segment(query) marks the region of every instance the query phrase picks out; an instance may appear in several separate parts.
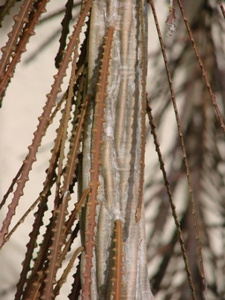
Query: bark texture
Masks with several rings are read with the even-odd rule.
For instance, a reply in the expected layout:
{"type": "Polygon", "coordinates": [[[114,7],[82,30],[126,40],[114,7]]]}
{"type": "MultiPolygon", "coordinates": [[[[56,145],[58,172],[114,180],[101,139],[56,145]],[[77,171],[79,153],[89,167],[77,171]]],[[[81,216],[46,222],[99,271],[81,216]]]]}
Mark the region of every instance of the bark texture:
{"type": "MultiPolygon", "coordinates": [[[[99,164],[99,179],[100,184],[98,188],[96,212],[96,221],[92,263],[91,290],[90,299],[114,299],[113,284],[115,280],[113,270],[113,258],[115,251],[116,236],[114,230],[116,220],[120,220],[122,225],[122,242],[123,262],[120,266],[122,273],[122,298],[127,299],[151,299],[152,295],[150,290],[147,272],[145,230],[144,212],[141,201],[143,185],[145,133],[145,83],[146,77],[147,11],[144,1],[131,0],[127,1],[112,0],[108,1],[98,0],[93,3],[91,14],[88,54],[88,81],[87,92],[93,98],[89,108],[89,115],[86,121],[84,144],[84,154],[82,160],[82,185],[80,193],[89,187],[91,180],[91,174],[93,155],[92,150],[97,138],[93,133],[96,117],[94,113],[98,78],[101,71],[101,60],[104,49],[104,38],[110,26],[114,28],[111,50],[111,56],[108,69],[106,95],[104,105],[104,120],[101,138],[101,152],[99,164]]],[[[86,231],[81,233],[84,245],[87,239],[90,205],[82,213],[81,220],[86,226],[86,231]]],[[[82,272],[85,272],[87,254],[83,254],[82,272]]]]}

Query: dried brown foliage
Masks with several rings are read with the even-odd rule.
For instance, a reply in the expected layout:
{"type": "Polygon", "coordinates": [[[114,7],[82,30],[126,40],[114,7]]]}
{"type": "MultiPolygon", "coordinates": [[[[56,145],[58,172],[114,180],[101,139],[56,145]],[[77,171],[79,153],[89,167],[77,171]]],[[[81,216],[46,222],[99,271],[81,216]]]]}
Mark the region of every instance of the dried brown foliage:
{"type": "MultiPolygon", "coordinates": [[[[69,299],[146,299],[150,299],[152,291],[156,299],[225,299],[224,280],[225,276],[224,239],[224,130],[225,65],[224,40],[224,10],[222,1],[170,1],[166,22],[168,38],[161,32],[157,8],[152,0],[118,1],[89,0],[74,4],[73,0],[65,1],[65,7],[54,14],[41,17],[48,7],[46,0],[19,1],[18,10],[1,55],[0,66],[0,94],[1,102],[7,101],[7,90],[26,46],[39,21],[44,22],[62,13],[59,48],[55,58],[56,74],[26,156],[19,170],[2,199],[0,207],[8,207],[0,232],[0,248],[4,247],[19,226],[23,226],[29,214],[33,214],[33,226],[29,236],[20,277],[16,288],[15,299],[56,299],[69,275],[72,279],[69,299]],[[45,135],[55,118],[59,119],[42,189],[37,200],[33,199],[26,213],[12,229],[11,223],[22,198],[25,186],[45,135]],[[151,38],[147,33],[148,17],[154,22],[159,40],[159,50],[154,54],[147,55],[147,45],[151,38]],[[149,158],[147,168],[154,170],[144,179],[145,152],[146,136],[149,140],[150,148],[155,148],[159,163],[149,158]],[[174,128],[168,122],[176,125],[177,129],[165,152],[161,147],[166,136],[161,129],[166,126],[168,135],[174,128]],[[154,78],[149,82],[147,75],[147,61],[154,62],[154,78]],[[65,76],[69,78],[67,87],[62,91],[61,87],[65,76]],[[147,115],[150,126],[146,131],[145,119],[147,115]],[[171,110],[175,118],[166,116],[171,110]],[[72,12],[76,8],[76,22],[72,12]],[[73,197],[76,190],[79,197],[73,197]],[[150,277],[147,276],[147,263],[150,277]],[[66,72],[70,68],[70,77],[66,72]]],[[[0,20],[1,24],[16,2],[11,0],[0,6],[0,20]]]]}

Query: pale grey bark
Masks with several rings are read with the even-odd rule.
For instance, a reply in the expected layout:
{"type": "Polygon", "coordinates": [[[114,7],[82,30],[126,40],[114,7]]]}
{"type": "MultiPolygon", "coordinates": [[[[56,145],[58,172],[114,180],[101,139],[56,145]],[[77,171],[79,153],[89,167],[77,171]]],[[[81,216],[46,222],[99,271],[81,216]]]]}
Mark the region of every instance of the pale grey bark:
{"type": "MultiPolygon", "coordinates": [[[[111,260],[113,255],[112,242],[115,219],[121,219],[123,226],[124,256],[123,278],[124,288],[124,299],[151,299],[152,295],[150,289],[147,271],[145,234],[144,208],[141,212],[141,218],[137,223],[135,217],[138,204],[138,196],[140,187],[143,183],[141,177],[141,161],[142,141],[144,132],[141,121],[144,117],[143,108],[146,70],[143,64],[147,65],[143,51],[143,46],[145,54],[146,37],[147,9],[143,1],[133,0],[124,1],[114,0],[107,1],[98,0],[93,2],[91,17],[88,64],[88,93],[92,95],[94,100],[104,37],[109,26],[115,27],[112,46],[107,91],[107,96],[105,100],[105,116],[102,151],[101,155],[100,184],[98,191],[98,201],[96,221],[97,222],[93,260],[91,291],[91,299],[110,299],[111,260]],[[141,22],[144,27],[141,36],[141,22]],[[144,22],[140,19],[143,14],[144,22]],[[145,40],[143,41],[143,31],[145,40]]],[[[82,192],[88,187],[90,182],[91,156],[90,152],[93,141],[92,128],[93,108],[90,106],[89,117],[85,128],[84,153],[82,167],[83,176],[82,185],[82,192]]],[[[85,266],[85,260],[83,256],[83,271],[85,266]]],[[[85,241],[84,231],[81,236],[85,241]]]]}

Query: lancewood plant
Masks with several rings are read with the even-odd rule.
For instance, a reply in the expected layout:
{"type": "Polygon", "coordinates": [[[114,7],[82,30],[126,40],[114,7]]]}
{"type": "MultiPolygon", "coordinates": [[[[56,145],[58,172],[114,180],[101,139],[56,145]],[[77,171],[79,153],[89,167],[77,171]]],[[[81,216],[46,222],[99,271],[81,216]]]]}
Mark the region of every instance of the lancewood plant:
{"type": "MultiPolygon", "coordinates": [[[[3,219],[0,235],[0,248],[4,247],[13,234],[17,235],[17,228],[25,223],[28,214],[33,214],[33,226],[30,232],[19,280],[16,287],[15,299],[62,299],[61,289],[69,276],[71,284],[68,299],[153,299],[152,290],[156,299],[222,299],[225,294],[224,287],[215,273],[225,277],[225,262],[223,254],[224,230],[223,221],[224,215],[223,142],[225,126],[223,121],[224,101],[217,104],[218,97],[224,98],[224,51],[218,35],[224,38],[222,31],[224,9],[221,1],[213,4],[209,1],[170,1],[166,22],[169,39],[165,44],[160,28],[154,1],[134,0],[89,0],[76,3],[72,0],[65,1],[63,9],[52,15],[43,14],[48,7],[46,0],[20,1],[13,25],[2,51],[0,66],[0,94],[2,106],[7,99],[7,88],[29,40],[39,22],[63,14],[60,33],[59,50],[55,57],[56,74],[25,159],[0,203],[0,207],[9,206],[3,219]],[[43,186],[38,198],[32,201],[26,213],[13,228],[11,224],[20,202],[43,138],[53,122],[58,123],[43,186]],[[165,113],[172,108],[179,133],[170,144],[165,160],[157,133],[168,119],[165,113]],[[153,140],[151,146],[155,147],[159,162],[155,167],[151,161],[151,178],[146,177],[146,205],[143,201],[146,131],[146,115],[149,120],[153,140]],[[147,49],[152,37],[147,32],[149,18],[155,22],[161,48],[158,53],[149,55],[147,49]],[[149,60],[156,61],[155,78],[151,81],[147,81],[147,68],[149,60]],[[216,253],[212,244],[214,231],[222,237],[216,253]],[[217,217],[210,221],[209,214],[211,206],[215,208],[217,217]],[[145,214],[147,218],[148,235],[146,235],[145,214]],[[166,67],[162,69],[159,53],[166,67]],[[66,76],[68,84],[61,87],[66,76]],[[172,217],[174,226],[168,226],[172,217]],[[176,204],[182,208],[177,213],[176,204]],[[157,175],[160,168],[163,176],[157,175]],[[212,89],[217,91],[217,99],[212,89]],[[147,271],[149,265],[150,279],[147,271]]],[[[0,22],[4,24],[4,19],[17,1],[10,0],[0,7],[0,22]]]]}

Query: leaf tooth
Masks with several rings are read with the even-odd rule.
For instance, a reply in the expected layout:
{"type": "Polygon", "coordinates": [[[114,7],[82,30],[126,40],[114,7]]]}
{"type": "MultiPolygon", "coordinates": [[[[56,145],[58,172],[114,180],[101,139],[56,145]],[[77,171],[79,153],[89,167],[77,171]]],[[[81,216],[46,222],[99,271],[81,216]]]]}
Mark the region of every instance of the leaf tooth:
{"type": "Polygon", "coordinates": [[[20,22],[20,18],[19,15],[15,15],[14,17],[13,15],[13,20],[16,22],[20,22]]]}
{"type": "MultiPolygon", "coordinates": [[[[14,74],[12,70],[11,72],[8,73],[8,77],[11,78],[12,78],[14,74]]],[[[6,88],[8,86],[5,86],[5,90],[6,88]]]]}
{"type": "MultiPolygon", "coordinates": [[[[30,177],[26,176],[23,178],[27,181],[30,179],[28,178],[30,177]]],[[[20,179],[19,178],[18,183],[21,183],[22,180],[20,179]]],[[[23,195],[23,191],[22,193],[19,194],[22,195],[23,195]]]]}
{"type": "Polygon", "coordinates": [[[1,52],[4,54],[6,52],[7,48],[8,47],[4,46],[1,48],[1,52]]]}
{"type": "MultiPolygon", "coordinates": [[[[92,190],[93,190],[93,187],[95,187],[95,184],[92,180],[89,185],[91,189],[92,190]]],[[[94,171],[93,173],[95,173],[94,171]]],[[[92,192],[92,191],[91,191],[91,192],[92,192]]]]}
{"type": "Polygon", "coordinates": [[[35,35],[35,31],[33,30],[31,31],[30,32],[30,36],[31,36],[35,35]]]}
{"type": "MultiPolygon", "coordinates": [[[[97,120],[98,118],[99,120],[100,114],[99,112],[95,112],[94,116],[97,120]]],[[[97,129],[93,128],[93,132],[97,132],[97,129]]]]}
{"type": "Polygon", "coordinates": [[[24,23],[28,23],[29,20],[28,17],[24,17],[23,21],[24,23]]]}
{"type": "MultiPolygon", "coordinates": [[[[41,9],[41,13],[43,13],[47,12],[47,10],[45,6],[41,9]]],[[[50,0],[46,1],[49,2],[49,1],[50,0]]]]}
{"type": "Polygon", "coordinates": [[[86,278],[87,278],[88,281],[91,282],[88,274],[84,273],[83,277],[86,278]]]}

